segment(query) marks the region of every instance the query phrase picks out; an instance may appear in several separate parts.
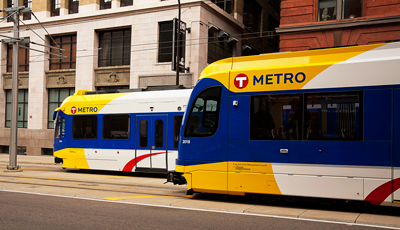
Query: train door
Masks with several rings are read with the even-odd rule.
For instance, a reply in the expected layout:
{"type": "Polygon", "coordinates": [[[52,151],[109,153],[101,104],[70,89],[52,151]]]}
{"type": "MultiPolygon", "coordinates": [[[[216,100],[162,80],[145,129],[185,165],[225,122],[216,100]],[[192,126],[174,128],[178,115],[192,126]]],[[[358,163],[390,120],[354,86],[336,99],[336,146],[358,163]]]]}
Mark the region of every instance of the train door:
{"type": "Polygon", "coordinates": [[[137,168],[147,168],[147,169],[151,167],[150,156],[150,152],[151,146],[150,142],[151,130],[151,116],[137,116],[136,123],[137,121],[136,128],[137,126],[136,143],[136,164],[137,168]]]}
{"type": "Polygon", "coordinates": [[[393,200],[400,202],[400,188],[399,190],[400,184],[400,105],[400,93],[400,89],[395,89],[394,92],[394,99],[393,103],[394,107],[393,125],[394,130],[393,141],[393,171],[392,176],[393,174],[393,200]]]}
{"type": "Polygon", "coordinates": [[[137,116],[137,126],[136,155],[136,164],[138,170],[159,169],[167,169],[167,115],[158,115],[156,116],[137,116]]]}
{"type": "Polygon", "coordinates": [[[151,127],[152,134],[150,140],[151,138],[151,149],[150,153],[151,159],[151,168],[154,169],[167,169],[167,154],[168,156],[167,150],[168,152],[167,145],[167,116],[152,116],[152,129],[151,127]]]}

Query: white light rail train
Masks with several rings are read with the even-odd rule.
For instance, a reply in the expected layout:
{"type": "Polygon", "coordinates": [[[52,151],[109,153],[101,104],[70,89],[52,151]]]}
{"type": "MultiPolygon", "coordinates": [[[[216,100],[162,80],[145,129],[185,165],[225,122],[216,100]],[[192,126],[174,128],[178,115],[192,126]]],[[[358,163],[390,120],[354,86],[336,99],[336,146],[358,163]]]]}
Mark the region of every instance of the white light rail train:
{"type": "Polygon", "coordinates": [[[175,159],[177,158],[178,140],[181,123],[191,90],[186,89],[134,92],[104,93],[79,90],[73,95],[65,99],[61,106],[55,110],[54,117],[55,122],[54,153],[57,162],[63,163],[62,168],[68,168],[119,171],[165,172],[175,169],[175,159]]]}

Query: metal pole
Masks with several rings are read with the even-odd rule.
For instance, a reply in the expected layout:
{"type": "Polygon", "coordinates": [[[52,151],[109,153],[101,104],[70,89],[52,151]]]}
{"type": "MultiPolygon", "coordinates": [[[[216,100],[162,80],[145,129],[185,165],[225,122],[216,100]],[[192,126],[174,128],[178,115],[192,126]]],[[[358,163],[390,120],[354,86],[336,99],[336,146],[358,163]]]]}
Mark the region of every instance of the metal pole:
{"type": "Polygon", "coordinates": [[[180,59],[180,41],[181,25],[180,20],[181,22],[181,9],[180,0],[178,0],[178,23],[177,30],[178,28],[177,39],[177,44],[176,65],[176,85],[179,85],[179,71],[180,63],[179,65],[180,59]]]}
{"type": "MultiPolygon", "coordinates": [[[[19,42],[15,41],[13,44],[13,49],[12,72],[12,97],[11,126],[10,133],[9,164],[6,169],[12,170],[16,170],[20,168],[17,164],[17,127],[18,117],[17,113],[18,109],[18,87],[19,53],[19,42]]],[[[13,26],[14,34],[14,39],[19,39],[19,11],[13,15],[14,23],[14,28],[13,26]]],[[[14,0],[14,6],[12,7],[18,8],[18,0],[14,0]]]]}

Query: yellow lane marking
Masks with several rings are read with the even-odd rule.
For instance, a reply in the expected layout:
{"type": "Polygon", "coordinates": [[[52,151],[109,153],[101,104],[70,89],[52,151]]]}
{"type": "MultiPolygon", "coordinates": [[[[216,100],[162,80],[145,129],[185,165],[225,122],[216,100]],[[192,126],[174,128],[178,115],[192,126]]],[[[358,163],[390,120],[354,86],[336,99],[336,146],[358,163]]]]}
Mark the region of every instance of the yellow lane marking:
{"type": "Polygon", "coordinates": [[[107,200],[111,200],[115,201],[116,200],[123,199],[138,198],[153,198],[156,196],[128,196],[126,197],[108,197],[103,199],[107,200]]]}
{"type": "Polygon", "coordinates": [[[6,179],[0,179],[0,181],[16,180],[34,180],[37,178],[10,178],[6,179]]]}
{"type": "Polygon", "coordinates": [[[92,178],[106,178],[110,177],[111,178],[116,176],[89,176],[87,177],[59,177],[45,178],[42,179],[78,179],[83,178],[81,179],[92,178]]]}
{"type": "Polygon", "coordinates": [[[143,198],[155,198],[159,197],[168,198],[178,198],[180,197],[168,196],[128,196],[126,197],[107,197],[103,199],[108,200],[110,200],[115,201],[121,199],[128,199],[143,198]]]}
{"type": "Polygon", "coordinates": [[[3,178],[0,178],[0,181],[15,180],[35,180],[46,179],[50,180],[65,179],[79,179],[96,178],[100,178],[111,177],[115,177],[113,176],[99,176],[95,177],[91,176],[93,177],[61,177],[45,178],[5,178],[7,179],[3,178]]]}

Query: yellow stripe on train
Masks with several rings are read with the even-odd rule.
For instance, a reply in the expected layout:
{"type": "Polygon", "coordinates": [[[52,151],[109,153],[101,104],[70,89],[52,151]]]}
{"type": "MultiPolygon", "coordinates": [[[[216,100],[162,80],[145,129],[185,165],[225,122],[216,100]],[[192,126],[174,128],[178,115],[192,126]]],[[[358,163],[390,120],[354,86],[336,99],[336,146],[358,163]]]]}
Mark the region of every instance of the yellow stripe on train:
{"type": "Polygon", "coordinates": [[[214,163],[186,166],[176,166],[176,171],[186,172],[184,173],[188,186],[188,190],[193,189],[194,192],[206,192],[227,194],[242,195],[246,193],[274,194],[281,195],[281,192],[275,180],[271,163],[247,162],[222,162],[218,163],[214,163]]]}
{"type": "Polygon", "coordinates": [[[90,169],[86,159],[85,152],[85,150],[81,148],[67,148],[54,152],[54,156],[63,159],[63,163],[62,167],[65,168],[73,168],[86,169],[90,169]]]}
{"type": "Polygon", "coordinates": [[[284,90],[298,90],[302,88],[313,79],[329,67],[381,46],[385,44],[372,45],[352,47],[347,47],[339,49],[328,49],[290,53],[278,53],[254,56],[246,57],[238,57],[226,59],[213,63],[204,69],[200,78],[211,78],[219,81],[227,88],[231,91],[236,93],[245,92],[273,91],[284,90]]]}
{"type": "Polygon", "coordinates": [[[97,94],[85,95],[85,93],[91,91],[83,90],[78,90],[71,96],[65,99],[61,106],[54,111],[62,110],[65,114],[69,115],[90,114],[98,114],[103,107],[113,100],[127,94],[127,93],[103,94],[97,94]],[[90,106],[88,106],[88,102],[90,102],[90,106]]]}

